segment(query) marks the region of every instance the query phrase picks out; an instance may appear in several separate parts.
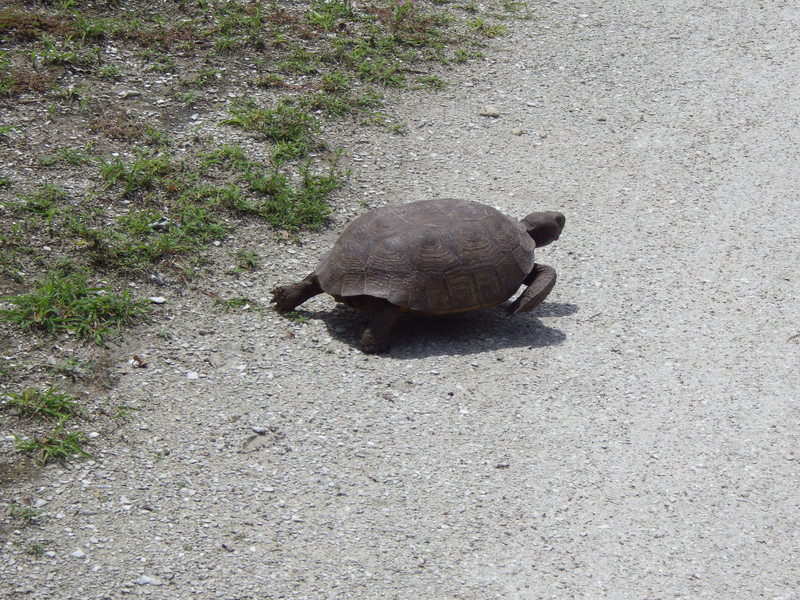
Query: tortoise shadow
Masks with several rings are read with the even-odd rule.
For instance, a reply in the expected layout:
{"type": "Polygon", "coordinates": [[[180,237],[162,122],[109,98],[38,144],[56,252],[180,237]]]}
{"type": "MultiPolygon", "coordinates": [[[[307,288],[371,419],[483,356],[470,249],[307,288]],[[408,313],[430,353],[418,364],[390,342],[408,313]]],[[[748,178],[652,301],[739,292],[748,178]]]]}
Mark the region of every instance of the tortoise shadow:
{"type": "MultiPolygon", "coordinates": [[[[574,314],[579,310],[577,305],[562,303],[543,303],[534,312],[510,318],[498,307],[462,313],[432,317],[416,316],[403,316],[394,327],[391,348],[387,355],[397,359],[410,359],[444,355],[470,355],[503,348],[523,347],[535,348],[561,344],[567,336],[558,329],[544,326],[537,317],[560,317],[574,314]]],[[[332,338],[356,348],[367,322],[366,316],[339,303],[332,310],[299,311],[309,317],[322,320],[332,338]]]]}

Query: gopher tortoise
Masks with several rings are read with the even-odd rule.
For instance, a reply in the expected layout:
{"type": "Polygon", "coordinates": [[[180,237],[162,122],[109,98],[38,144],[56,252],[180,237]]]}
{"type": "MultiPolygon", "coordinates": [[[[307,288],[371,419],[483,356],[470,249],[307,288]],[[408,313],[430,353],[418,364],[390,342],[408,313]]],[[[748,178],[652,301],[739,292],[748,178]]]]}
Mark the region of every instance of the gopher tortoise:
{"type": "Polygon", "coordinates": [[[361,351],[372,353],[388,350],[393,325],[402,313],[437,315],[461,312],[500,304],[514,295],[522,284],[528,287],[506,309],[511,315],[533,309],[543,301],[555,285],[556,275],[554,268],[534,263],[534,250],[558,239],[566,222],[561,212],[534,212],[520,221],[513,220],[491,207],[473,201],[437,199],[372,210],[352,221],[312,272],[300,282],[275,288],[272,292],[272,301],[280,311],[291,310],[315,295],[326,292],[337,300],[369,315],[370,319],[360,342],[361,351]]]}

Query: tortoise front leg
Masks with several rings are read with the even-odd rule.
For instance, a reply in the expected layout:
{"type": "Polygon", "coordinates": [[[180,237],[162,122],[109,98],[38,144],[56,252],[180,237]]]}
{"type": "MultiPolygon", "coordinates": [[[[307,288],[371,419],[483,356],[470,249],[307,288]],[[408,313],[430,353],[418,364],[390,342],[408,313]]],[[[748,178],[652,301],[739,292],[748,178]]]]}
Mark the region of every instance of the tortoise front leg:
{"type": "Polygon", "coordinates": [[[370,316],[370,321],[361,338],[359,345],[360,349],[366,353],[378,353],[387,351],[390,346],[391,331],[393,326],[401,314],[400,308],[388,302],[382,302],[377,306],[368,312],[370,316]]]}
{"type": "Polygon", "coordinates": [[[535,264],[533,269],[523,282],[528,286],[523,292],[507,309],[508,313],[512,316],[520,312],[530,311],[538,306],[546,298],[553,288],[556,282],[556,273],[555,269],[547,265],[535,264]]]}
{"type": "Polygon", "coordinates": [[[315,273],[311,273],[304,279],[301,282],[277,287],[272,290],[272,297],[271,302],[275,304],[278,309],[284,311],[292,310],[310,298],[323,292],[315,273]]]}

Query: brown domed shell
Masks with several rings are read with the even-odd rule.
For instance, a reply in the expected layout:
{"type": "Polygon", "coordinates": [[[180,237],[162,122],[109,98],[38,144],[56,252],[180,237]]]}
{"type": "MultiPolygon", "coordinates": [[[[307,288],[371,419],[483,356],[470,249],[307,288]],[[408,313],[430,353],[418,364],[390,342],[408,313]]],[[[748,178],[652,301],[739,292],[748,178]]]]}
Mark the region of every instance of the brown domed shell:
{"type": "Polygon", "coordinates": [[[345,229],[330,252],[321,261],[315,270],[321,287],[335,297],[343,299],[354,296],[371,296],[385,299],[393,304],[418,312],[436,314],[465,311],[501,303],[513,295],[533,268],[535,243],[521,224],[491,207],[476,202],[450,199],[438,199],[372,210],[353,221],[345,229]]]}

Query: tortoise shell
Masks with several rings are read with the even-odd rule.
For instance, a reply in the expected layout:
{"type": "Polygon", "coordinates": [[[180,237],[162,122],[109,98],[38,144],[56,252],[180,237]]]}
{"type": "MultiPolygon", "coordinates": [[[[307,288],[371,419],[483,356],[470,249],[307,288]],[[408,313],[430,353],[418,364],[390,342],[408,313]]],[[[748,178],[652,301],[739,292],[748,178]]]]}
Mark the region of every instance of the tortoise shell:
{"type": "Polygon", "coordinates": [[[315,271],[322,289],[343,302],[358,296],[378,297],[408,310],[428,314],[441,314],[465,311],[499,304],[513,295],[533,268],[535,243],[521,223],[506,216],[495,209],[477,202],[451,199],[437,199],[411,203],[397,207],[378,208],[359,217],[347,226],[329,253],[322,258],[315,271]]]}

